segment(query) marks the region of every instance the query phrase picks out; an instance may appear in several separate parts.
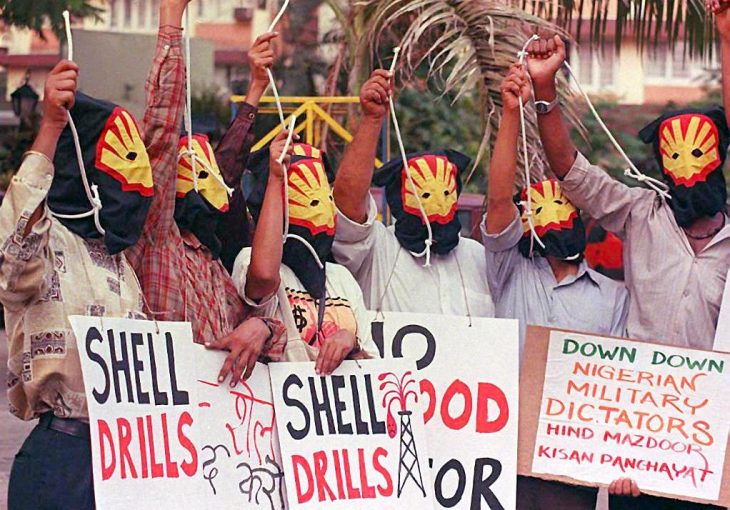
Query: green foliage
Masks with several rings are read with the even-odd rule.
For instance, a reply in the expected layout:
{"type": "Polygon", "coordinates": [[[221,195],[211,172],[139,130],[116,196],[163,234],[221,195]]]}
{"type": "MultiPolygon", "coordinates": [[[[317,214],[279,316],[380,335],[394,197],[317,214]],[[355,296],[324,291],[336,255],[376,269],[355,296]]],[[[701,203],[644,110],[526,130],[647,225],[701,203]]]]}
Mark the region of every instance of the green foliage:
{"type": "Polygon", "coordinates": [[[209,85],[209,86],[194,89],[191,99],[191,110],[194,118],[205,115],[213,115],[219,123],[226,127],[229,123],[231,118],[231,112],[228,104],[221,95],[218,86],[209,85]]]}
{"type": "Polygon", "coordinates": [[[62,14],[64,10],[68,9],[73,17],[88,17],[97,18],[103,9],[93,5],[89,0],[0,0],[0,18],[8,25],[34,30],[43,37],[41,29],[48,23],[58,36],[64,32],[64,22],[62,14]]]}

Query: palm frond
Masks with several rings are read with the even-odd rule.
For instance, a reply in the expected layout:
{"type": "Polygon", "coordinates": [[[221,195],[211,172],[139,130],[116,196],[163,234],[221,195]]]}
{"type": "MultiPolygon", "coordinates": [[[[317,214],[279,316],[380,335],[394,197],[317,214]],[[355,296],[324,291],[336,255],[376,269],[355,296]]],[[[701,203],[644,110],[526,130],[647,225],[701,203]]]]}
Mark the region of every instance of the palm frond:
{"type": "MultiPolygon", "coordinates": [[[[464,94],[478,94],[484,133],[480,151],[475,160],[475,167],[488,154],[500,121],[501,104],[500,85],[510,65],[518,60],[518,55],[528,37],[538,29],[559,30],[555,25],[516,6],[485,0],[364,0],[359,3],[371,11],[368,24],[364,33],[369,35],[362,43],[368,45],[374,54],[380,54],[382,43],[400,45],[402,56],[400,68],[407,80],[426,65],[430,79],[438,81],[444,93],[454,93],[457,102],[464,94]]],[[[533,106],[527,105],[527,132],[533,179],[543,178],[547,169],[542,150],[533,106]]],[[[569,100],[570,92],[565,79],[561,75],[559,88],[568,119],[575,126],[580,128],[580,122],[569,100]]]]}

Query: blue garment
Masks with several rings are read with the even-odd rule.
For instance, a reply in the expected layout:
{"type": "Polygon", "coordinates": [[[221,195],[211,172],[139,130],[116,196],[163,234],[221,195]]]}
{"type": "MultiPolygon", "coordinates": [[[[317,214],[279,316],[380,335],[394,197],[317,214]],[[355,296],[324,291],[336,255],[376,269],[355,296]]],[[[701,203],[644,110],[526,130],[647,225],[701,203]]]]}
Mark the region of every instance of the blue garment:
{"type": "Polygon", "coordinates": [[[523,234],[523,230],[518,211],[515,207],[515,216],[511,224],[498,234],[488,234],[482,222],[482,237],[486,252],[487,281],[495,304],[496,317],[518,319],[520,326],[520,359],[523,351],[527,324],[566,329],[600,335],[615,336],[625,336],[628,310],[628,293],[624,286],[590,269],[584,261],[580,263],[577,275],[570,275],[558,283],[547,260],[539,256],[528,259],[519,252],[517,245],[523,234]]]}

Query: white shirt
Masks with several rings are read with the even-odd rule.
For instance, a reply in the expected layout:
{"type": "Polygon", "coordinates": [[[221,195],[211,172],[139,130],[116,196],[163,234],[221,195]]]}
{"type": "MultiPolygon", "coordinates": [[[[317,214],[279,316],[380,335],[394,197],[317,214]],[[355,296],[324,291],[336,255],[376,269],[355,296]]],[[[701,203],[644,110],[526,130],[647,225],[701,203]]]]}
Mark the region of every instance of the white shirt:
{"type": "MultiPolygon", "coordinates": [[[[235,259],[232,277],[240,296],[253,310],[254,315],[272,317],[281,320],[286,328],[288,337],[285,357],[286,361],[305,361],[315,359],[319,343],[317,337],[318,303],[306,290],[301,282],[292,270],[283,263],[280,267],[281,282],[278,291],[259,302],[250,299],[245,292],[247,273],[251,257],[251,248],[244,248],[235,259]]],[[[325,310],[322,329],[326,336],[340,329],[350,330],[357,338],[360,348],[373,358],[380,358],[379,352],[371,336],[369,316],[365,307],[361,290],[352,276],[345,268],[337,264],[326,263],[326,293],[325,310]]]]}
{"type": "Polygon", "coordinates": [[[362,289],[366,304],[371,310],[493,317],[495,309],[487,285],[485,254],[482,245],[471,239],[461,237],[457,246],[447,254],[441,255],[431,252],[431,267],[424,267],[425,259],[416,257],[400,245],[395,235],[393,227],[387,227],[376,220],[377,208],[371,195],[367,221],[363,224],[354,222],[338,211],[337,227],[333,252],[336,261],[350,270],[362,289]]]}

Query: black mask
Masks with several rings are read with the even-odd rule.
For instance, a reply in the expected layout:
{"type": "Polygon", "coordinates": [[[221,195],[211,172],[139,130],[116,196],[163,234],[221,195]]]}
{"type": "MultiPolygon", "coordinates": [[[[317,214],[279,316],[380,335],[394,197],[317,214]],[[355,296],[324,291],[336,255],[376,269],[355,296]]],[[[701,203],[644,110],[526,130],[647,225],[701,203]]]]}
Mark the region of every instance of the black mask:
{"type": "MultiPolygon", "coordinates": [[[[153,183],[150,162],[135,119],[127,110],[111,103],[95,99],[79,92],[76,96],[75,103],[70,112],[78,133],[83,162],[90,188],[97,187],[102,207],[99,213],[99,222],[105,233],[101,234],[95,223],[94,215],[76,219],[57,217],[70,231],[83,238],[103,239],[106,247],[110,254],[118,253],[135,244],[141,235],[153,195],[153,183]]],[[[48,194],[48,206],[55,215],[76,215],[91,212],[92,206],[82,180],[80,168],[70,126],[66,126],[61,134],[54,157],[55,176],[48,194]]]]}
{"type": "Polygon", "coordinates": [[[703,217],[710,217],[725,209],[727,197],[725,179],[722,171],[727,154],[729,135],[723,108],[716,108],[703,112],[692,110],[685,110],[664,114],[641,130],[639,136],[643,142],[652,144],[657,162],[662,170],[664,179],[669,187],[671,196],[669,203],[679,227],[688,227],[696,220],[703,217]]]}
{"type": "MultiPolygon", "coordinates": [[[[326,155],[317,149],[306,144],[294,144],[292,156],[288,171],[289,234],[302,238],[313,248],[322,264],[331,260],[331,252],[335,230],[335,208],[330,184],[335,178],[326,155]]],[[[307,246],[295,238],[290,237],[286,241],[283,248],[282,262],[292,269],[309,294],[318,299],[324,297],[326,277],[324,269],[320,268],[307,246]]],[[[253,177],[253,183],[247,201],[249,209],[256,223],[258,220],[268,180],[269,168],[269,151],[267,147],[252,154],[248,165],[253,177]]]]}
{"type": "Polygon", "coordinates": [[[522,256],[529,257],[532,246],[533,253],[542,256],[552,256],[562,260],[573,262],[579,262],[583,260],[584,253],[586,246],[586,237],[585,228],[577,208],[571,203],[563,193],[558,180],[551,179],[530,185],[533,225],[536,233],[545,246],[544,248],[532,239],[526,212],[527,189],[523,189],[515,200],[520,211],[523,229],[523,236],[517,245],[522,256]]]}
{"type": "Polygon", "coordinates": [[[215,158],[214,152],[206,135],[193,134],[192,148],[196,156],[197,193],[195,189],[195,182],[193,178],[191,160],[188,154],[188,137],[184,136],[180,139],[178,150],[179,157],[177,169],[175,219],[181,231],[189,231],[209,249],[214,259],[220,256],[222,245],[216,232],[221,216],[229,210],[228,194],[215,158]]]}
{"type": "MultiPolygon", "coordinates": [[[[462,186],[460,176],[470,163],[469,158],[458,152],[450,150],[432,152],[422,152],[407,155],[411,177],[432,230],[433,240],[431,251],[438,254],[446,254],[458,245],[461,226],[457,212],[457,200],[462,186]]],[[[420,253],[424,251],[428,233],[424,219],[414,195],[401,159],[397,158],[387,163],[373,174],[373,184],[380,187],[385,187],[388,205],[395,220],[395,234],[402,247],[414,253],[420,253]]]]}

